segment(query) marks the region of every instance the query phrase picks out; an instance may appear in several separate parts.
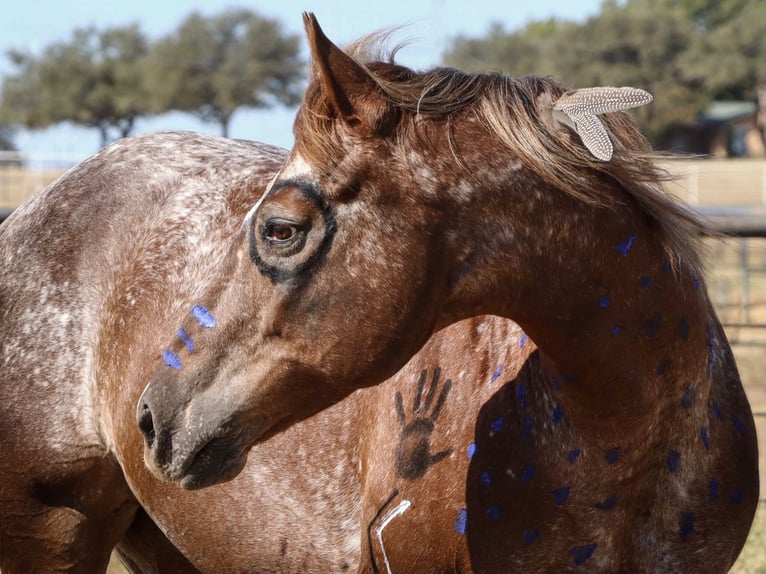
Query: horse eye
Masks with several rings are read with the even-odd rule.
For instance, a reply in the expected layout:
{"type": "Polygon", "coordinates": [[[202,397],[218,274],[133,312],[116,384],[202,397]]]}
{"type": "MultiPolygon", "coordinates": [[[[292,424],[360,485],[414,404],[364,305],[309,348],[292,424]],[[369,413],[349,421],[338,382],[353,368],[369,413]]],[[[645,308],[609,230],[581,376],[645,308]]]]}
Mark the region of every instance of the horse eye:
{"type": "Polygon", "coordinates": [[[274,243],[286,243],[296,237],[298,230],[296,226],[285,222],[275,221],[271,221],[266,224],[264,234],[265,238],[274,243]]]}

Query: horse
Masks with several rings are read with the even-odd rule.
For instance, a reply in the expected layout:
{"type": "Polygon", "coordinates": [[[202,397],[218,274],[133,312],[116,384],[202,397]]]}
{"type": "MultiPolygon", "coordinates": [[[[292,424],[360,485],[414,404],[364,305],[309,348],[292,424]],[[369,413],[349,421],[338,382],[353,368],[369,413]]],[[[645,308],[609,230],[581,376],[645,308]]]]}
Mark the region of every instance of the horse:
{"type": "MultiPolygon", "coordinates": [[[[144,436],[144,462],[156,476],[189,489],[205,488],[237,476],[250,449],[359,390],[387,379],[410,360],[434,334],[472,316],[494,315],[515,321],[534,350],[512,370],[499,363],[496,372],[506,383],[481,405],[469,435],[448,435],[470,460],[465,475],[434,490],[403,491],[381,508],[371,541],[386,527],[384,563],[396,572],[726,572],[745,542],[758,499],[757,444],[752,416],[729,345],[706,291],[697,237],[705,225],[665,193],[654,153],[624,110],[650,101],[642,89],[609,87],[572,90],[550,78],[473,74],[441,68],[418,73],[382,56],[379,44],[366,42],[343,52],[324,35],[314,15],[303,15],[313,62],[311,77],[294,125],[295,144],[267,192],[254,204],[225,263],[227,276],[178,327],[184,332],[169,343],[137,405],[136,421],[144,436]]],[[[437,471],[456,454],[442,447],[436,452],[411,445],[437,471]]],[[[407,429],[406,400],[396,399],[396,419],[407,429]]],[[[399,472],[419,485],[420,465],[399,472]]],[[[447,399],[431,397],[427,401],[435,415],[447,399]]]]}
{"type": "Polygon", "coordinates": [[[132,573],[192,574],[362,572],[392,572],[408,568],[403,552],[417,552],[417,562],[447,572],[454,564],[442,546],[399,547],[389,536],[399,528],[393,518],[404,511],[428,529],[441,528],[453,547],[463,543],[467,515],[473,505],[453,497],[463,489],[471,461],[487,456],[471,440],[474,424],[488,425],[482,410],[516,375],[534,348],[515,323],[494,316],[470,319],[436,333],[416,357],[389,381],[357,392],[252,448],[246,466],[235,480],[207,489],[190,491],[155,478],[143,464],[143,439],[134,419],[135,405],[169,341],[181,337],[193,346],[195,333],[175,329],[187,317],[207,317],[197,305],[210,297],[218,282],[232,280],[226,259],[247,234],[242,222],[285,160],[285,151],[265,145],[187,133],[156,133],[123,139],[80,164],[20,208],[0,228],[0,496],[0,568],[4,574],[104,572],[113,547],[132,573]],[[408,500],[432,499],[432,507],[405,508],[408,500]]]}

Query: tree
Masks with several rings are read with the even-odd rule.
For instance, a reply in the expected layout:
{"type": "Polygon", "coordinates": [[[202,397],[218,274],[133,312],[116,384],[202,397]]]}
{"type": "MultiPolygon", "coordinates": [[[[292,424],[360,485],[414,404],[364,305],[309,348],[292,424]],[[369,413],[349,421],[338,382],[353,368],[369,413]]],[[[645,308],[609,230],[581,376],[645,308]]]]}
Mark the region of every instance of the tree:
{"type": "Polygon", "coordinates": [[[661,142],[677,125],[692,123],[713,99],[722,98],[755,100],[759,93],[766,95],[766,4],[763,0],[628,0],[620,4],[615,0],[605,0],[599,14],[581,23],[550,21],[533,23],[518,31],[507,33],[496,23],[485,37],[476,39],[457,38],[445,55],[446,64],[474,70],[500,69],[512,75],[536,74],[556,76],[574,87],[601,85],[632,85],[646,89],[655,95],[655,103],[636,111],[643,129],[657,142],[661,142]]]}
{"type": "Polygon", "coordinates": [[[241,107],[268,107],[277,101],[290,105],[299,102],[300,88],[299,81],[303,76],[303,64],[299,55],[300,37],[284,34],[278,21],[264,18],[249,10],[231,10],[209,18],[196,13],[188,17],[176,32],[158,41],[147,64],[147,84],[150,89],[153,109],[157,114],[172,109],[194,113],[203,121],[219,123],[222,135],[227,136],[232,115],[241,107]]]}
{"type": "Polygon", "coordinates": [[[114,129],[123,137],[131,132],[136,118],[148,112],[146,93],[143,88],[141,67],[148,51],[147,41],[136,25],[99,31],[92,28],[75,30],[70,41],[51,44],[39,58],[27,53],[12,50],[8,55],[18,72],[5,79],[0,107],[0,121],[23,125],[29,128],[45,128],[60,122],[69,121],[82,126],[97,128],[101,133],[102,146],[109,142],[114,129]]]}
{"type": "Polygon", "coordinates": [[[14,133],[12,128],[4,125],[0,125],[0,151],[15,151],[16,149],[13,139],[14,133]]]}

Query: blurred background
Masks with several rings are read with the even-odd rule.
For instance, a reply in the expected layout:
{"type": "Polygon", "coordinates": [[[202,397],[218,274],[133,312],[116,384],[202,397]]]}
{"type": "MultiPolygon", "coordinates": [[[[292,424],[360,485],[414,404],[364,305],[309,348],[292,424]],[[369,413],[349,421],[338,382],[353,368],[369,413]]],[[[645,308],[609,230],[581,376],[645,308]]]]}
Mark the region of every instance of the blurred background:
{"type": "MultiPolygon", "coordinates": [[[[5,8],[0,23],[0,218],[70,167],[120,137],[157,130],[184,129],[257,140],[290,148],[292,121],[305,86],[307,53],[302,33],[301,10],[314,11],[328,36],[341,46],[378,29],[402,26],[394,38],[410,42],[396,55],[399,62],[417,69],[446,65],[473,71],[498,71],[513,75],[553,75],[574,87],[629,84],[652,92],[655,102],[636,111],[635,118],[657,149],[682,154],[665,166],[678,178],[667,190],[707,216],[730,237],[709,240],[709,288],[733,345],[756,418],[761,444],[761,476],[766,476],[766,117],[766,0],[536,0],[532,2],[437,0],[364,3],[345,0],[316,0],[304,3],[281,0],[218,1],[26,0],[5,8]]],[[[766,574],[766,504],[762,501],[749,542],[733,571],[739,574],[766,574]]]]}

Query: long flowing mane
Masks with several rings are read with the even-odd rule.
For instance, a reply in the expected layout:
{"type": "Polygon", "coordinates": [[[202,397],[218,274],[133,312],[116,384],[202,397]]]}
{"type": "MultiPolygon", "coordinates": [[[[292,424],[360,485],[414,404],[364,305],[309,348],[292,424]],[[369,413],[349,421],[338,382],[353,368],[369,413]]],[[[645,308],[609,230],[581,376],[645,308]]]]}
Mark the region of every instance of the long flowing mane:
{"type": "MultiPolygon", "coordinates": [[[[654,152],[629,115],[623,112],[600,115],[613,140],[616,153],[609,162],[598,160],[581,143],[576,133],[556,119],[552,103],[571,88],[550,77],[525,76],[516,78],[497,73],[469,73],[451,68],[439,67],[419,73],[395,63],[394,57],[400,46],[390,50],[385,48],[391,32],[381,32],[363,38],[346,49],[347,53],[366,68],[393,105],[419,119],[443,121],[449,127],[460,116],[469,113],[483,123],[513,157],[544,182],[591,205],[610,207],[629,201],[635,202],[660,233],[674,269],[682,262],[695,274],[702,276],[702,264],[699,255],[699,237],[712,232],[703,221],[664,190],[663,184],[673,179],[657,162],[664,157],[654,152]]],[[[323,98],[316,70],[312,69],[301,120],[301,130],[310,144],[302,151],[321,166],[341,156],[339,142],[332,127],[332,117],[323,98]]],[[[417,122],[404,122],[400,127],[400,141],[405,141],[404,132],[417,122]]],[[[456,161],[460,163],[460,157],[453,148],[456,161]]]]}

